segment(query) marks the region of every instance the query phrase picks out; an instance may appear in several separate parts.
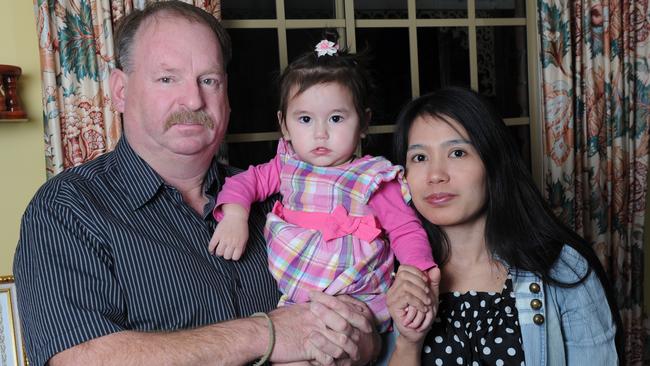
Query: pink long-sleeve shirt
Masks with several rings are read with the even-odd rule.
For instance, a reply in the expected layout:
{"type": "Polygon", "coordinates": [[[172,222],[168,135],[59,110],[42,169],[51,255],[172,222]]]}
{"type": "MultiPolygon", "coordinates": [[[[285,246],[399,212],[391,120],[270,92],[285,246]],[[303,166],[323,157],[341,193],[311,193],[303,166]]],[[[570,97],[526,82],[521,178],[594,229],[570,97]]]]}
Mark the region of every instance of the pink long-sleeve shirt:
{"type": "MultiPolygon", "coordinates": [[[[421,270],[426,270],[435,266],[427,236],[414,210],[406,204],[402,195],[400,184],[396,179],[382,184],[369,200],[368,204],[383,229],[387,234],[393,252],[399,262],[417,267],[421,270]]],[[[280,190],[280,175],[282,168],[281,156],[277,155],[270,162],[250,167],[246,171],[232,177],[227,178],[223,188],[218,196],[214,214],[217,220],[222,220],[221,205],[229,203],[239,204],[249,210],[252,203],[264,200],[280,190]]]]}

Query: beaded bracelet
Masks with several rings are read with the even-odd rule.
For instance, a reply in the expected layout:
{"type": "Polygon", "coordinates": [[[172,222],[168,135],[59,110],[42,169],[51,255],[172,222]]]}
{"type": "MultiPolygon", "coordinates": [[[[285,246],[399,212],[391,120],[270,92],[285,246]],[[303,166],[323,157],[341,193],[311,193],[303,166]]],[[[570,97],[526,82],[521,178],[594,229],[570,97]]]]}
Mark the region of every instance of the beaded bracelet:
{"type": "Polygon", "coordinates": [[[272,353],[275,343],[275,335],[274,326],[272,321],[268,314],[263,312],[259,312],[251,315],[250,317],[263,317],[267,319],[269,330],[269,341],[267,349],[263,356],[252,366],[260,366],[268,361],[272,353]]]}

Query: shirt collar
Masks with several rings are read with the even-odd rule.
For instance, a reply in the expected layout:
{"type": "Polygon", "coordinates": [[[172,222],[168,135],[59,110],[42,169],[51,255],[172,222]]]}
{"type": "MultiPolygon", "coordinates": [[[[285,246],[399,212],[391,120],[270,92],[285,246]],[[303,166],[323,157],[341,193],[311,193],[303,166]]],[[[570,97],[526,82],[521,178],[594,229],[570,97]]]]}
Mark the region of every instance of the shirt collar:
{"type": "MultiPolygon", "coordinates": [[[[113,152],[119,168],[119,176],[125,193],[131,197],[130,201],[132,210],[136,210],[144,205],[157,195],[161,188],[165,186],[165,182],[161,176],[145,161],[134,151],[127,140],[126,136],[122,135],[113,152]]],[[[220,189],[221,185],[220,176],[221,170],[216,158],[213,158],[203,183],[203,192],[212,199],[220,189]]]]}

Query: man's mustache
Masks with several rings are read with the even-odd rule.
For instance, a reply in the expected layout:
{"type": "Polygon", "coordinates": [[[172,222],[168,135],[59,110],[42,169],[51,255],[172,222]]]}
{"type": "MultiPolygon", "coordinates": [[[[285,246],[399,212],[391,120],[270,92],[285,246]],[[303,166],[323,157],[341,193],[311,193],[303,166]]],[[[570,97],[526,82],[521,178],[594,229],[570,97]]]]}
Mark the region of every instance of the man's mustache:
{"type": "Polygon", "coordinates": [[[178,111],[171,114],[167,119],[164,127],[166,131],[174,125],[181,124],[198,124],[210,129],[214,129],[214,122],[212,118],[203,110],[197,111],[178,111]]]}

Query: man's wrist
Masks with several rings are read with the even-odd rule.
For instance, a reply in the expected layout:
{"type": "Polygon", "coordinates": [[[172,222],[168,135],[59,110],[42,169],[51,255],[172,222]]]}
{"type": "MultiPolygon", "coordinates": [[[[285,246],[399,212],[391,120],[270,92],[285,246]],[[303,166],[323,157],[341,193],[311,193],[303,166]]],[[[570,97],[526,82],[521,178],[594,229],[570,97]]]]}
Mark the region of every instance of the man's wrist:
{"type": "Polygon", "coordinates": [[[264,364],[269,360],[274,348],[275,344],[275,330],[273,322],[269,315],[263,312],[259,312],[251,315],[252,318],[257,317],[264,318],[266,321],[266,325],[268,328],[268,344],[264,354],[262,356],[257,362],[255,362],[254,366],[260,366],[264,364]]]}

